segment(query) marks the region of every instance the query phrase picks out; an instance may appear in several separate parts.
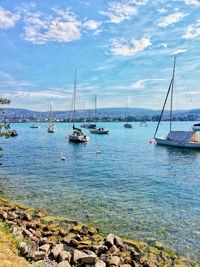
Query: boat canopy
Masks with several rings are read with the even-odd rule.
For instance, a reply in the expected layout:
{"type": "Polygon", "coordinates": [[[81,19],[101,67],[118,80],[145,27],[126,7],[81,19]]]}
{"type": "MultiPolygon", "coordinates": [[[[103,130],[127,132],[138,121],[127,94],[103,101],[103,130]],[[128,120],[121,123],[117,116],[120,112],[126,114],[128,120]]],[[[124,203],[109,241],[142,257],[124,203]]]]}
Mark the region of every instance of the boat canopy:
{"type": "Polygon", "coordinates": [[[193,126],[200,126],[200,123],[196,123],[198,124],[194,124],[193,126]]]}
{"type": "Polygon", "coordinates": [[[197,132],[189,131],[170,131],[168,135],[167,136],[167,140],[175,141],[186,142],[198,142],[199,140],[198,141],[198,136],[197,132]]]}

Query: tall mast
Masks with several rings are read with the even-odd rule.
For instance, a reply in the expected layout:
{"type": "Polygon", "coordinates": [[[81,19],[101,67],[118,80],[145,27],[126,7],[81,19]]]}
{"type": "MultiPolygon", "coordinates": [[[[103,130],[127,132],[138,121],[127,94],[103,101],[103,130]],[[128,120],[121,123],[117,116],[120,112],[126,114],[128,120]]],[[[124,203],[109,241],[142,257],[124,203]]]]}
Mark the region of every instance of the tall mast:
{"type": "Polygon", "coordinates": [[[97,95],[95,95],[95,124],[97,120],[97,95]]]}
{"type": "Polygon", "coordinates": [[[76,103],[76,85],[77,73],[77,69],[75,69],[74,82],[73,98],[73,123],[74,125],[75,117],[76,103]]]}
{"type": "Polygon", "coordinates": [[[171,79],[169,87],[167,93],[164,103],[159,119],[154,135],[154,139],[156,136],[157,132],[159,128],[159,127],[162,117],[167,101],[170,91],[172,88],[171,100],[170,115],[170,130],[171,132],[172,124],[172,110],[173,98],[173,94],[174,78],[175,72],[176,56],[174,59],[173,72],[172,79],[171,79]]]}
{"type": "Polygon", "coordinates": [[[173,95],[174,83],[175,71],[176,61],[176,57],[174,57],[173,73],[172,77],[171,92],[171,96],[170,111],[170,132],[172,129],[172,119],[173,105],[173,95]]]}
{"type": "Polygon", "coordinates": [[[52,109],[51,111],[52,108],[51,101],[50,99],[49,106],[49,124],[51,121],[51,117],[52,109]]]}

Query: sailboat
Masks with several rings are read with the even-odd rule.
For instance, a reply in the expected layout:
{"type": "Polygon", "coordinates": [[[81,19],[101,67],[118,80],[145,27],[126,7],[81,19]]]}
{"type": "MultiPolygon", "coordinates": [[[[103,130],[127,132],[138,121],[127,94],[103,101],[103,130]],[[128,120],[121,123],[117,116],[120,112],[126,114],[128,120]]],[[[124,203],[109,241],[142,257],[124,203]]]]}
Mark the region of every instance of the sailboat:
{"type": "Polygon", "coordinates": [[[48,132],[50,133],[54,133],[56,131],[56,127],[54,123],[52,123],[51,115],[52,113],[52,105],[50,100],[49,107],[49,123],[48,132]]]}
{"type": "MultiPolygon", "coordinates": [[[[90,132],[93,134],[108,134],[109,132],[110,131],[103,128],[97,128],[95,127],[94,129],[90,129],[90,132]]],[[[97,122],[97,95],[95,95],[95,126],[97,122]]]]}
{"type": "MultiPolygon", "coordinates": [[[[133,128],[132,124],[128,123],[127,121],[127,117],[126,115],[125,120],[124,128],[133,128]]],[[[128,109],[128,96],[126,99],[126,109],[128,109]]]]}
{"type": "Polygon", "coordinates": [[[68,138],[70,142],[83,143],[89,141],[89,137],[84,134],[81,129],[75,127],[75,122],[74,124],[75,119],[76,103],[76,82],[77,70],[75,69],[74,85],[73,96],[73,119],[72,117],[73,123],[73,133],[68,135],[68,138]]]}
{"type": "Polygon", "coordinates": [[[175,147],[184,148],[191,148],[200,149],[200,144],[197,132],[195,131],[176,131],[172,130],[172,122],[173,102],[173,98],[174,84],[176,65],[176,58],[175,56],[174,60],[172,77],[169,86],[167,93],[162,110],[160,116],[156,129],[154,136],[155,141],[158,145],[162,145],[175,147]],[[168,135],[164,138],[156,137],[160,124],[165,107],[170,93],[171,92],[170,114],[170,127],[168,135]]]}

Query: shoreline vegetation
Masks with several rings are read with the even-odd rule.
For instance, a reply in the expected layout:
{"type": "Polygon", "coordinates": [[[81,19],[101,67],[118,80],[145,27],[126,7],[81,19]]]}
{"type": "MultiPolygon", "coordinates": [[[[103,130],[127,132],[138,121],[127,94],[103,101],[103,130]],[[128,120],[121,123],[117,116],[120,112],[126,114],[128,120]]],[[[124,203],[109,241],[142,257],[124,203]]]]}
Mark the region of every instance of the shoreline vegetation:
{"type": "Polygon", "coordinates": [[[103,236],[96,227],[86,225],[76,221],[65,218],[55,217],[49,216],[44,209],[36,210],[0,197],[0,267],[7,267],[11,266],[22,267],[30,266],[39,267],[68,267],[72,266],[101,267],[167,267],[182,267],[186,266],[199,267],[200,265],[197,261],[181,256],[174,252],[170,251],[163,247],[161,243],[157,241],[152,247],[145,242],[141,242],[131,239],[123,239],[116,235],[109,233],[103,236]]]}

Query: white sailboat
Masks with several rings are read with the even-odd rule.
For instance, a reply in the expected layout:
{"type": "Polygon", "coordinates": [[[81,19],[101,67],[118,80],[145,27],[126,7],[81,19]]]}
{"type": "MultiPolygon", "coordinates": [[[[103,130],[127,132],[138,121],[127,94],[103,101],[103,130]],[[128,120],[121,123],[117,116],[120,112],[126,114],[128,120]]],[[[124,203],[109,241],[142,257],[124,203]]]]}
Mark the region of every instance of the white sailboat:
{"type": "Polygon", "coordinates": [[[195,131],[176,131],[172,130],[172,119],[173,103],[173,99],[174,81],[175,77],[176,61],[176,56],[174,59],[173,72],[169,87],[167,93],[162,110],[160,116],[157,126],[154,136],[155,141],[158,145],[173,146],[171,147],[187,148],[200,149],[200,144],[197,132],[195,131]],[[165,138],[157,137],[156,137],[162,117],[165,107],[170,93],[171,92],[170,116],[170,130],[168,134],[165,138]]]}
{"type": "Polygon", "coordinates": [[[71,142],[80,143],[84,143],[88,141],[89,141],[89,137],[84,134],[81,129],[75,127],[75,122],[74,124],[75,119],[76,103],[76,82],[77,70],[75,70],[74,84],[73,97],[73,119],[72,117],[73,123],[73,133],[68,135],[68,140],[71,142]]]}
{"type": "MultiPolygon", "coordinates": [[[[110,131],[103,128],[97,128],[95,127],[94,129],[90,129],[90,132],[93,134],[108,134],[109,132],[110,131]]],[[[95,95],[95,126],[97,122],[97,95],[95,95]]]]}
{"type": "MultiPolygon", "coordinates": [[[[128,123],[127,118],[127,116],[125,116],[125,119],[124,128],[133,128],[132,124],[128,123]]],[[[126,99],[126,109],[128,109],[128,96],[126,99]]]]}
{"type": "Polygon", "coordinates": [[[52,111],[52,105],[50,100],[49,107],[49,123],[48,132],[50,133],[54,133],[56,131],[56,127],[54,123],[52,123],[52,117],[51,119],[52,115],[51,117],[52,111]]]}

